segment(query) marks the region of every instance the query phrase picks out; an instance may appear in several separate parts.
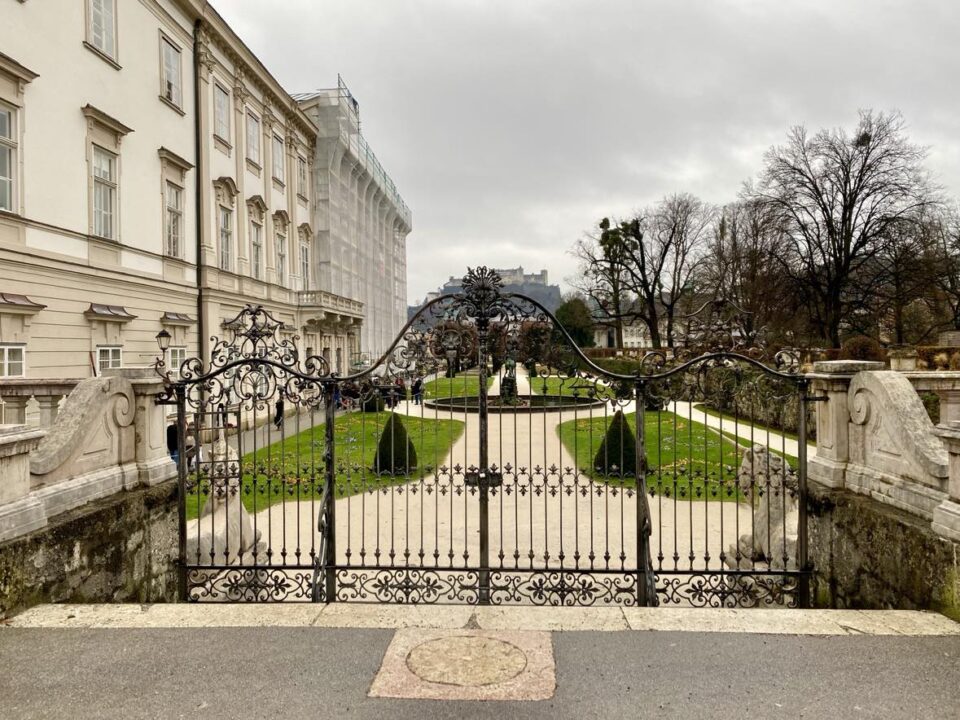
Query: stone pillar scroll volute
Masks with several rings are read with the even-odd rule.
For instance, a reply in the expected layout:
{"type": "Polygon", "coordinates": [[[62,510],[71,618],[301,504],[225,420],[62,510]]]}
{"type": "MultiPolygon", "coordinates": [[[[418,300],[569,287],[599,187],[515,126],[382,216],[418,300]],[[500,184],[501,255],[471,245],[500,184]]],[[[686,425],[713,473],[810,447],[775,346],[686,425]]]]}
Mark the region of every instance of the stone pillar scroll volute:
{"type": "Polygon", "coordinates": [[[844,486],[845,471],[849,460],[849,431],[850,415],[848,397],[850,383],[856,373],[862,371],[882,370],[885,366],[882,362],[850,361],[815,362],[812,377],[812,395],[821,398],[816,404],[817,430],[817,453],[808,463],[808,477],[826,487],[840,488],[844,486]]]}

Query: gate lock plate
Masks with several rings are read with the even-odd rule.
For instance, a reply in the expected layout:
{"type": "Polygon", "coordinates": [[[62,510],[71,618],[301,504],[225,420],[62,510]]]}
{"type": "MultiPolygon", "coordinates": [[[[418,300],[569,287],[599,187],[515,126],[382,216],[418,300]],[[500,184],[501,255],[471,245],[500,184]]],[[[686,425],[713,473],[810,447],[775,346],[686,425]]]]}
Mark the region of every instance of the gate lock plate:
{"type": "Polygon", "coordinates": [[[464,478],[465,485],[468,487],[498,487],[502,485],[502,473],[490,471],[475,471],[466,471],[464,478]]]}

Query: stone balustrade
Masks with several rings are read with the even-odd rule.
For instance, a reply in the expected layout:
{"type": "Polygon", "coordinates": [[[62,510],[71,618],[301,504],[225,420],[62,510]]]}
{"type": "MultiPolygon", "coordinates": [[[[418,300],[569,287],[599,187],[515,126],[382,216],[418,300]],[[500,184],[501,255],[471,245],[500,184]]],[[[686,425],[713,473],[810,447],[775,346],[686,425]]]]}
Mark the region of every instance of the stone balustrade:
{"type": "Polygon", "coordinates": [[[361,318],[363,317],[363,306],[362,302],[328,292],[316,290],[318,291],[302,291],[298,293],[298,301],[301,306],[310,307],[317,307],[324,310],[361,318]]]}
{"type": "Polygon", "coordinates": [[[105,371],[103,377],[72,381],[5,381],[4,389],[14,388],[13,398],[58,398],[58,394],[69,393],[58,413],[48,408],[48,427],[31,429],[21,423],[0,425],[0,541],[24,535],[44,526],[52,517],[123,490],[159,484],[174,477],[177,469],[166,451],[164,407],[156,405],[155,398],[162,388],[162,382],[149,367],[105,371]]]}
{"type": "Polygon", "coordinates": [[[80,381],[79,379],[45,379],[23,378],[2,378],[0,382],[0,401],[3,405],[3,420],[5,424],[27,424],[27,405],[32,398],[36,401],[39,410],[38,423],[39,427],[48,427],[54,424],[62,399],[72,391],[80,381]]]}
{"type": "Polygon", "coordinates": [[[954,371],[907,371],[902,373],[918,393],[929,393],[937,395],[939,400],[940,416],[940,424],[947,425],[955,421],[960,421],[960,372],[954,371]]]}
{"type": "Polygon", "coordinates": [[[960,459],[952,460],[954,442],[960,455],[960,372],[898,372],[885,369],[883,362],[851,361],[816,362],[811,374],[813,395],[819,397],[817,408],[817,452],[809,462],[809,479],[829,488],[843,488],[893,506],[933,524],[938,534],[960,540],[960,512],[954,512],[954,506],[960,497],[960,459]],[[918,392],[935,392],[941,399],[941,427],[934,427],[919,397],[918,392]]]}

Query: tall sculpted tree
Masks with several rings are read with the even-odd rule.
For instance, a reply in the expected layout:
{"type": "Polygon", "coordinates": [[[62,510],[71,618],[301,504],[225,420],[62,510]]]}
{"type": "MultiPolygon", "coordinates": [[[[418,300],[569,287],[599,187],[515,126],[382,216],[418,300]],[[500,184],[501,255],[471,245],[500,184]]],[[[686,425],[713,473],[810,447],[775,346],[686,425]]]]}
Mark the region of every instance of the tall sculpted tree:
{"type": "Polygon", "coordinates": [[[605,219],[600,223],[601,235],[583,238],[574,245],[573,254],[580,262],[580,275],[571,281],[572,285],[590,300],[598,322],[614,328],[617,347],[623,347],[623,322],[634,317],[631,299],[627,284],[626,263],[628,259],[627,250],[624,244],[608,236],[609,221],[605,219]]]}
{"type": "Polygon", "coordinates": [[[848,311],[864,300],[855,294],[851,280],[874,255],[889,236],[893,226],[918,215],[932,201],[930,184],[924,166],[926,150],[906,139],[904,120],[899,113],[886,114],[863,111],[852,134],[842,129],[824,129],[811,136],[801,125],[789,131],[786,144],[773,147],[765,154],[765,167],[755,185],[746,187],[745,194],[781,214],[785,232],[785,268],[794,280],[794,287],[810,313],[811,322],[820,338],[839,348],[842,323],[848,311]]]}
{"type": "Polygon", "coordinates": [[[933,304],[941,306],[944,312],[939,313],[944,316],[951,330],[960,330],[960,204],[955,204],[944,209],[933,217],[927,226],[929,238],[930,266],[933,270],[932,276],[935,286],[933,304]]]}
{"type": "Polygon", "coordinates": [[[557,309],[555,313],[556,318],[577,345],[582,348],[587,347],[593,347],[594,343],[593,331],[594,323],[586,302],[580,296],[573,296],[567,298],[557,309]]]}

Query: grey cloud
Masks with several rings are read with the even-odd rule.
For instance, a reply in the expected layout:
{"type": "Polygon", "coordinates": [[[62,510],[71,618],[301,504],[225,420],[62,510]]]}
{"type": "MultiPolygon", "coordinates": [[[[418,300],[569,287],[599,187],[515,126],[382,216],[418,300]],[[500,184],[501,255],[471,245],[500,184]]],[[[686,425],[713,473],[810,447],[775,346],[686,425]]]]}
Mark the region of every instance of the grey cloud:
{"type": "Polygon", "coordinates": [[[930,166],[951,194],[960,196],[960,97],[951,89],[960,73],[960,56],[954,36],[960,24],[960,5],[937,1],[846,0],[643,2],[636,0],[298,0],[267,4],[257,0],[217,0],[214,4],[289,91],[333,86],[340,71],[360,102],[364,133],[414,212],[415,229],[409,238],[410,302],[469,264],[546,266],[556,281],[576,272],[567,248],[602,215],[627,213],[673,191],[686,190],[718,203],[733,199],[743,181],[758,171],[764,151],[796,123],[811,127],[851,125],[859,108],[901,109],[915,141],[932,146],[930,166]]]}

